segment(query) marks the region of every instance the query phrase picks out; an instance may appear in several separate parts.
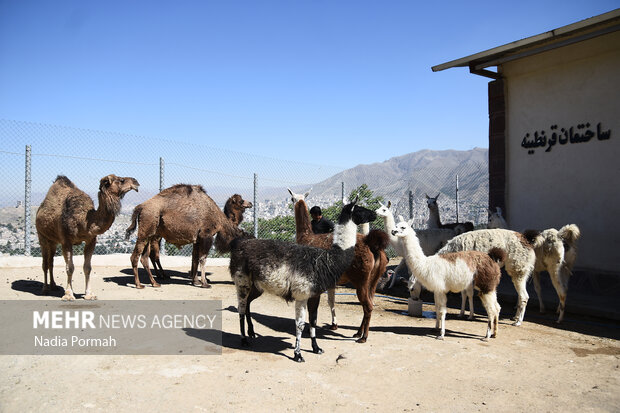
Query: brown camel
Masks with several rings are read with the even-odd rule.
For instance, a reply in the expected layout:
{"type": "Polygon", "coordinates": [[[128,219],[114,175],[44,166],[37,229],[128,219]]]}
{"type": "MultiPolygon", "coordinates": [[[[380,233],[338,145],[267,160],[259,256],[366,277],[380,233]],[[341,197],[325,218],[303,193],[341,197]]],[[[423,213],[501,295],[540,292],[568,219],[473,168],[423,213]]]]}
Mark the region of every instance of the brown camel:
{"type": "MultiPolygon", "coordinates": [[[[245,209],[252,208],[253,204],[249,201],[245,201],[240,194],[234,194],[225,202],[224,213],[226,216],[234,225],[238,226],[243,220],[243,214],[245,209]]],[[[151,240],[149,257],[154,268],[157,272],[157,277],[161,279],[169,278],[165,273],[160,261],[161,237],[156,237],[151,240]]],[[[126,237],[128,238],[135,229],[137,224],[137,220],[132,219],[132,225],[126,229],[126,237]]],[[[206,279],[208,284],[210,282],[207,277],[206,279]]]]}
{"type": "MultiPolygon", "coordinates": [[[[389,237],[385,232],[378,230],[371,230],[368,235],[357,234],[357,240],[355,248],[355,257],[353,262],[338,281],[339,286],[350,282],[355,287],[358,299],[362,305],[364,314],[362,322],[357,332],[353,337],[358,338],[357,343],[365,343],[368,336],[369,326],[373,305],[374,296],[378,282],[386,269],[388,260],[385,250],[389,244],[389,237]]],[[[302,195],[294,193],[289,189],[294,205],[296,228],[296,243],[329,249],[334,239],[332,234],[313,234],[307,206],[305,202],[308,193],[302,195]]],[[[332,315],[332,321],[331,330],[337,330],[337,324],[335,310],[335,289],[330,289],[328,293],[328,300],[332,315]]]]}
{"type": "Polygon", "coordinates": [[[50,288],[56,288],[53,276],[53,260],[57,245],[60,244],[65,262],[68,280],[63,300],[75,300],[72,284],[72,277],[74,270],[72,246],[85,242],[83,268],[86,280],[85,299],[90,300],[96,299],[90,287],[91,258],[96,244],[96,237],[109,229],[121,208],[121,198],[132,189],[138,191],[139,183],[135,178],[127,177],[119,177],[112,174],[101,178],[98,195],[98,208],[95,210],[93,201],[88,195],[79,189],[66,176],[58,176],[50,188],[36,215],[36,225],[43,261],[44,282],[43,293],[47,293],[50,288]],[[50,284],[47,283],[47,274],[49,270],[50,284]]]}
{"type": "Polygon", "coordinates": [[[144,288],[138,277],[138,259],[148,273],[153,288],[160,286],[154,279],[149,267],[149,258],[152,241],[163,238],[179,248],[189,243],[193,244],[191,275],[192,283],[206,288],[212,287],[207,280],[205,275],[207,255],[213,243],[213,237],[217,234],[215,245],[218,252],[228,252],[230,248],[230,243],[234,238],[248,235],[230,221],[206,193],[202,186],[179,184],[166,189],[138,206],[134,209],[131,226],[127,229],[126,236],[129,236],[138,224],[138,234],[136,244],[131,257],[131,262],[135,279],[136,288],[144,288]],[[201,278],[198,285],[198,263],[201,267],[201,278]]]}

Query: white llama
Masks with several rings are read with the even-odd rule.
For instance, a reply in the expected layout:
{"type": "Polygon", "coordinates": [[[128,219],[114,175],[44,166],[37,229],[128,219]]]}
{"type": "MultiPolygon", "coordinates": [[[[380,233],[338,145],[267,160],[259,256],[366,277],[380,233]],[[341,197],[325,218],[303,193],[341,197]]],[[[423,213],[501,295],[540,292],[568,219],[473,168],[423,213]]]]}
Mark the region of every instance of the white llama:
{"type": "Polygon", "coordinates": [[[445,322],[447,298],[447,293],[475,289],[479,291],[481,300],[489,318],[485,340],[497,336],[497,327],[500,309],[496,296],[496,290],[501,274],[499,264],[505,257],[505,253],[500,248],[493,248],[488,254],[476,251],[464,251],[456,253],[438,254],[427,257],[423,252],[415,232],[411,226],[412,222],[399,221],[392,234],[402,239],[408,266],[418,281],[426,288],[434,293],[436,312],[436,328],[440,331],[437,339],[443,339],[445,334],[445,322]]]}

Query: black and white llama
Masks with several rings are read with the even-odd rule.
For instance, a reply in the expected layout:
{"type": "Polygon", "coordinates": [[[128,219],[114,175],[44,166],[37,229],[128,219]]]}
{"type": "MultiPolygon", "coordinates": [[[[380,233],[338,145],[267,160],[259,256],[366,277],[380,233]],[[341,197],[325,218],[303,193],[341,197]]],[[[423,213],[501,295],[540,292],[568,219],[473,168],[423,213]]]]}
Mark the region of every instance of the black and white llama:
{"type": "Polygon", "coordinates": [[[247,320],[249,337],[255,337],[249,306],[249,302],[264,292],[279,296],[289,302],[295,300],[296,338],[294,361],[304,362],[301,352],[300,342],[307,309],[309,313],[310,331],[313,352],[320,355],[323,351],[316,342],[316,327],[318,298],[322,292],[334,287],[343,273],[352,264],[356,239],[357,225],[373,221],[376,217],[375,212],[357,205],[357,199],[352,203],[348,204],[343,208],[334,231],[333,244],[329,250],[277,240],[255,239],[241,239],[233,241],[229,268],[237,293],[242,345],[249,345],[245,330],[245,321],[247,320]]]}

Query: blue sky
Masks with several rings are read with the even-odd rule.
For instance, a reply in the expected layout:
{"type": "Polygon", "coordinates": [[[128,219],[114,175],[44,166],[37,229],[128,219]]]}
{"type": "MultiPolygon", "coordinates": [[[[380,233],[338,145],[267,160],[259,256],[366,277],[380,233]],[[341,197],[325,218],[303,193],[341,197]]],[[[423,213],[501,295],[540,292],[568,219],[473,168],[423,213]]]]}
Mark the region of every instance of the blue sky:
{"type": "Polygon", "coordinates": [[[470,74],[465,68],[432,73],[431,66],[537,34],[620,7],[620,1],[441,1],[240,1],[62,1],[0,0],[0,118],[124,133],[204,145],[282,159],[349,168],[424,149],[468,149],[488,146],[487,79],[470,74]]]}

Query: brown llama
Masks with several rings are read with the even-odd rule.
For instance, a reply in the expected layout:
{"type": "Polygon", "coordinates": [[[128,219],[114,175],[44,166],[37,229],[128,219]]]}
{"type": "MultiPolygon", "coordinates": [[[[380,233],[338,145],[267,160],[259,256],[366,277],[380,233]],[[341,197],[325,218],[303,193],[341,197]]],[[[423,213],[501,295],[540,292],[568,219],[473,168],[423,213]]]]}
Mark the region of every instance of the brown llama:
{"type": "Polygon", "coordinates": [[[131,190],[138,191],[139,183],[135,178],[127,177],[121,177],[111,174],[101,178],[98,195],[98,208],[95,210],[93,200],[84,192],[79,189],[65,176],[58,176],[48,191],[36,214],[36,228],[41,249],[44,278],[43,294],[56,287],[53,276],[54,257],[57,245],[61,245],[68,279],[63,300],[75,300],[72,283],[72,277],[74,270],[72,246],[85,242],[83,267],[86,283],[84,299],[93,300],[97,297],[92,293],[90,281],[91,261],[95,246],[97,236],[108,230],[121,209],[121,200],[125,194],[131,190]],[[50,282],[48,287],[47,276],[49,270],[50,282]]]}
{"type": "MultiPolygon", "coordinates": [[[[249,201],[245,201],[240,194],[233,194],[226,202],[224,208],[224,213],[229,220],[235,225],[238,226],[243,220],[243,214],[245,209],[252,208],[253,204],[249,201]]],[[[157,273],[157,277],[161,279],[169,278],[165,273],[160,261],[161,237],[156,237],[151,240],[149,257],[153,266],[157,273]]],[[[132,225],[126,229],[127,237],[134,231],[138,220],[132,220],[132,225]]],[[[209,284],[209,278],[205,278],[209,284]]]]}
{"type": "MultiPolygon", "coordinates": [[[[365,343],[368,336],[370,320],[374,305],[373,301],[377,285],[382,275],[386,270],[388,259],[384,250],[389,244],[389,237],[385,232],[378,230],[371,230],[368,235],[356,234],[355,257],[351,265],[342,275],[337,284],[342,285],[350,282],[356,289],[356,293],[359,301],[362,305],[364,315],[360,326],[357,332],[353,337],[358,338],[357,343],[365,343]]],[[[294,193],[289,189],[294,205],[296,228],[296,243],[328,249],[332,246],[333,234],[316,234],[312,232],[307,205],[304,200],[308,193],[304,195],[294,193]]],[[[338,328],[335,313],[335,288],[328,289],[328,300],[332,315],[332,322],[331,329],[334,330],[338,328]]]]}
{"type": "Polygon", "coordinates": [[[126,232],[127,238],[138,225],[138,234],[136,244],[131,257],[131,263],[134,274],[136,288],[144,288],[139,279],[138,272],[138,259],[142,264],[148,274],[151,283],[154,288],[161,286],[154,279],[149,267],[150,248],[153,240],[163,239],[179,248],[187,244],[193,244],[191,274],[192,284],[206,288],[211,287],[205,276],[206,270],[206,259],[213,242],[213,237],[217,234],[215,245],[218,252],[228,252],[230,248],[230,243],[234,238],[247,235],[230,221],[200,185],[191,185],[179,184],[166,189],[136,207],[132,215],[132,223],[126,232]],[[201,267],[201,276],[199,284],[197,271],[199,262],[201,267]]]}

